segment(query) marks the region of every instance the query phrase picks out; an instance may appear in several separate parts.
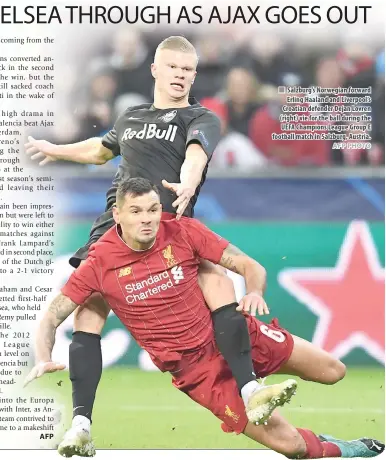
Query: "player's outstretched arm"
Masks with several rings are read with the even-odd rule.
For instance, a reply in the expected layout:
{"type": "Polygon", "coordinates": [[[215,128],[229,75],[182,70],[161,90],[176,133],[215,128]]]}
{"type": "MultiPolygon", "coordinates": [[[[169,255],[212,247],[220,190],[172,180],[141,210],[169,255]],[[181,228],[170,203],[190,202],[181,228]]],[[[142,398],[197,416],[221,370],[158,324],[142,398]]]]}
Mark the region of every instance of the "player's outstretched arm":
{"type": "Polygon", "coordinates": [[[249,312],[255,316],[256,310],[259,315],[269,314],[269,310],[263,298],[263,296],[266,286],[266,271],[263,266],[253,259],[248,256],[235,246],[229,244],[223,252],[221,259],[219,263],[222,266],[244,277],[246,285],[247,294],[239,303],[238,310],[243,310],[249,312]]]}
{"type": "Polygon", "coordinates": [[[60,293],[51,303],[40,322],[36,335],[35,350],[35,358],[36,364],[25,380],[24,386],[31,382],[33,380],[40,377],[44,374],[54,372],[58,370],[62,370],[66,367],[61,364],[52,362],[51,356],[55,341],[56,330],[59,325],[77,308],[77,304],[68,297],[60,293]]]}
{"type": "Polygon", "coordinates": [[[177,208],[176,214],[178,219],[182,216],[184,212],[202,179],[202,175],[208,160],[208,157],[200,145],[196,143],[192,143],[188,145],[186,152],[186,156],[180,172],[180,183],[170,183],[164,180],[162,182],[163,186],[176,193],[177,197],[173,204],[173,207],[177,208]]]}
{"type": "Polygon", "coordinates": [[[200,144],[192,143],[188,145],[186,152],[184,162],[182,165],[180,175],[181,184],[187,188],[193,189],[193,194],[196,189],[201,182],[204,169],[208,161],[208,157],[203,149],[200,144]]]}
{"type": "Polygon", "coordinates": [[[90,164],[101,165],[114,158],[113,152],[104,146],[101,141],[101,138],[91,138],[81,142],[63,145],[57,145],[44,140],[37,140],[30,136],[29,135],[28,141],[25,145],[26,153],[31,156],[32,161],[33,160],[39,161],[39,165],[43,166],[50,162],[59,160],[66,161],[70,161],[85,164],[90,164]]]}

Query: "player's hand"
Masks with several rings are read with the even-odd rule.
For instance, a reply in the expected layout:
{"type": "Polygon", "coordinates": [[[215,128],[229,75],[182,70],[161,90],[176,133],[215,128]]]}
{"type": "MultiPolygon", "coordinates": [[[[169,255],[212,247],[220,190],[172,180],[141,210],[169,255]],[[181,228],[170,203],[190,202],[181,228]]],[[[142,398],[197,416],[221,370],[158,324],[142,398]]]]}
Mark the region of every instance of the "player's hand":
{"type": "Polygon", "coordinates": [[[243,311],[249,313],[253,316],[255,316],[256,312],[261,315],[269,314],[269,310],[267,305],[262,295],[256,292],[252,292],[247,294],[243,297],[239,303],[239,306],[235,309],[238,311],[243,311]]]}
{"type": "Polygon", "coordinates": [[[24,383],[23,387],[27,386],[30,382],[38,378],[47,373],[52,373],[57,371],[64,370],[66,366],[62,364],[58,363],[50,362],[43,362],[34,366],[24,381],[24,383]]]}
{"type": "Polygon", "coordinates": [[[176,219],[179,220],[183,214],[185,210],[188,205],[191,198],[194,194],[194,189],[190,187],[185,186],[184,184],[178,183],[170,183],[166,180],[162,180],[162,185],[166,188],[172,191],[176,194],[178,198],[172,203],[172,207],[177,208],[176,215],[177,215],[176,219]]]}
{"type": "Polygon", "coordinates": [[[35,140],[32,136],[28,136],[28,141],[25,145],[26,154],[30,156],[32,160],[39,160],[39,165],[43,166],[50,162],[56,161],[58,160],[57,149],[56,145],[44,140],[35,140]]]}

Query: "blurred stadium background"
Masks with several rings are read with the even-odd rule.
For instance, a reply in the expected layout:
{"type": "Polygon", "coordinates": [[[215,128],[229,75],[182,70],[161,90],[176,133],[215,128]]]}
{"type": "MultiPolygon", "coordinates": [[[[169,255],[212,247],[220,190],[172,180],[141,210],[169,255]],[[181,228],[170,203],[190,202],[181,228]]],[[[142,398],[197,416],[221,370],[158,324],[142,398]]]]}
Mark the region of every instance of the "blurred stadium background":
{"type": "MultiPolygon", "coordinates": [[[[220,33],[182,33],[196,45],[200,58],[198,76],[191,94],[217,113],[223,121],[224,137],[214,155],[208,178],[196,207],[196,216],[264,265],[268,272],[267,301],[273,316],[293,333],[318,344],[342,359],[348,366],[348,376],[335,387],[322,387],[302,381],[296,400],[283,412],[297,425],[351,439],[366,435],[384,439],[384,180],[385,122],[384,41],[368,43],[361,35],[330,36],[324,33],[314,40],[308,39],[307,30],[295,40],[269,32],[248,34],[239,29],[223,27],[220,33]],[[277,89],[279,85],[372,87],[372,148],[367,150],[332,150],[332,141],[271,141],[271,132],[280,132],[279,116],[281,109],[277,89]]],[[[122,328],[114,315],[110,315],[103,334],[104,374],[97,398],[93,429],[99,448],[257,448],[250,440],[223,434],[216,419],[170,387],[169,376],[155,372],[147,356],[122,328]]],[[[68,59],[61,69],[59,96],[62,110],[57,116],[57,128],[40,134],[55,143],[68,143],[103,134],[110,129],[117,115],[127,106],[152,101],[152,83],[149,68],[156,45],[169,33],[146,32],[133,28],[118,29],[112,36],[94,35],[81,52],[74,39],[68,44],[68,59]]],[[[118,158],[106,165],[97,167],[69,164],[58,164],[61,215],[57,243],[57,286],[63,283],[69,273],[68,256],[86,241],[92,222],[105,208],[105,196],[118,162],[118,158]]],[[[73,321],[67,320],[61,329],[55,350],[56,358],[66,362],[73,321]]],[[[56,388],[57,375],[49,377],[50,385],[61,393],[70,407],[70,387],[67,375],[61,388],[56,388]]],[[[242,280],[233,275],[238,297],[242,297],[244,286],[242,280]]]]}

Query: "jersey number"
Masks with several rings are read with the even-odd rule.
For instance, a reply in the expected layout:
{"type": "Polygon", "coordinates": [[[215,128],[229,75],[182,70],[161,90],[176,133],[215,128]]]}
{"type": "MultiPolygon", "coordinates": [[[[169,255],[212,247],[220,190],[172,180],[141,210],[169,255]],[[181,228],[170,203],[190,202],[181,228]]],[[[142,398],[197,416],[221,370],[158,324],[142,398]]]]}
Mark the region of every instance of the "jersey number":
{"type": "Polygon", "coordinates": [[[270,338],[279,343],[281,343],[285,341],[285,335],[281,332],[276,330],[270,329],[269,329],[267,325],[263,324],[260,327],[260,331],[265,335],[270,338]]]}

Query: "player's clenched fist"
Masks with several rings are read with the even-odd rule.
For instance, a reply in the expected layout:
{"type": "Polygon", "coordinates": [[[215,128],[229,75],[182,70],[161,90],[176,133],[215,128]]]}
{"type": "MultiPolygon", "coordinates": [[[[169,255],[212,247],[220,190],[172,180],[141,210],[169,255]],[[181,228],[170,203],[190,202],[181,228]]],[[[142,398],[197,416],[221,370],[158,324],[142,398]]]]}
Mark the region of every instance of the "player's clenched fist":
{"type": "Polygon", "coordinates": [[[269,314],[269,310],[267,305],[263,297],[259,293],[254,292],[247,294],[241,299],[237,308],[237,311],[244,311],[251,314],[252,316],[256,316],[256,312],[261,315],[269,314]]]}
{"type": "Polygon", "coordinates": [[[60,370],[64,370],[65,369],[65,365],[58,363],[50,362],[46,362],[44,363],[39,363],[35,365],[26,378],[24,382],[24,387],[30,383],[32,381],[40,377],[46,373],[52,373],[60,370]]]}

